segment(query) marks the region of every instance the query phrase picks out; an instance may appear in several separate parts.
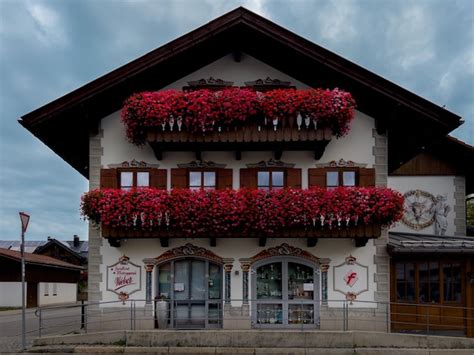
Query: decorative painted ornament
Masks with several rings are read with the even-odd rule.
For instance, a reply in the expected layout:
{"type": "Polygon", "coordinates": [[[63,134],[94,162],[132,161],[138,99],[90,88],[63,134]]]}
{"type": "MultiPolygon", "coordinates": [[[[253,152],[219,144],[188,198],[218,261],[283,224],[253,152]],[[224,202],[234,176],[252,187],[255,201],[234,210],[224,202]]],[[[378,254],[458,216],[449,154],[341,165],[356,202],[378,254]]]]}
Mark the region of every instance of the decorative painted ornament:
{"type": "Polygon", "coordinates": [[[436,200],[435,196],[428,192],[419,189],[407,191],[404,195],[405,200],[404,205],[404,213],[402,218],[402,222],[409,227],[415,230],[420,230],[431,226],[435,221],[435,215],[433,211],[436,204],[436,200]]]}

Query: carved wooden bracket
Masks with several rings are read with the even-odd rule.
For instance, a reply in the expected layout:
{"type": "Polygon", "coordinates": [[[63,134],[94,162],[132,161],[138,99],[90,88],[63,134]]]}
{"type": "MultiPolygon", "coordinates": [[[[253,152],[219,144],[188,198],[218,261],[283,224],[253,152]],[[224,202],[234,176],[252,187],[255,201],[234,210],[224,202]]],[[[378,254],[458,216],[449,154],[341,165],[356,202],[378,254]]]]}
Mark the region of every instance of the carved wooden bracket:
{"type": "Polygon", "coordinates": [[[266,91],[281,88],[295,88],[297,87],[291,85],[291,82],[287,81],[283,81],[279,79],[272,79],[269,77],[265,78],[267,79],[258,79],[254,81],[251,81],[245,82],[245,86],[254,88],[255,90],[260,91],[266,91]]]}
{"type": "Polygon", "coordinates": [[[360,167],[362,168],[367,166],[367,164],[363,163],[357,163],[350,160],[347,161],[341,158],[338,162],[334,160],[327,163],[320,163],[316,164],[316,167],[320,168],[324,168],[347,167],[360,167]]]}
{"type": "Polygon", "coordinates": [[[214,163],[216,162],[210,161],[196,160],[188,163],[178,164],[176,165],[180,168],[225,168],[227,164],[214,163]]]}
{"type": "Polygon", "coordinates": [[[121,163],[117,164],[108,164],[109,169],[110,168],[157,168],[161,165],[157,164],[150,164],[144,161],[138,161],[135,159],[130,160],[132,161],[125,161],[121,163]]]}
{"type": "Polygon", "coordinates": [[[257,163],[253,163],[247,164],[245,165],[249,168],[272,168],[276,167],[277,168],[292,168],[296,165],[292,163],[286,163],[279,160],[269,159],[271,160],[265,161],[261,161],[257,163]]]}
{"type": "Polygon", "coordinates": [[[192,81],[188,81],[188,86],[183,87],[183,91],[190,90],[204,89],[213,90],[219,90],[223,89],[227,87],[231,87],[235,83],[231,81],[226,81],[221,79],[210,77],[207,79],[203,78],[198,80],[192,81]]]}

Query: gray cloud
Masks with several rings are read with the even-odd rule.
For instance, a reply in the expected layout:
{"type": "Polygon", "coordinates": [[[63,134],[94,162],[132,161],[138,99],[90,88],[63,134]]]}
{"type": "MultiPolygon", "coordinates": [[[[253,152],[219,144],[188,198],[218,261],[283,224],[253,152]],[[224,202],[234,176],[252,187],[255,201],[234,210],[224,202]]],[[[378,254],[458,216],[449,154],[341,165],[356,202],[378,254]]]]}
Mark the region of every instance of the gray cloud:
{"type": "Polygon", "coordinates": [[[466,119],[466,124],[453,133],[457,137],[474,145],[474,2],[467,0],[452,1],[436,0],[427,1],[333,0],[328,1],[246,0],[239,1],[191,0],[165,1],[127,0],[39,1],[1,0],[0,6],[0,239],[13,239],[19,236],[18,210],[26,210],[32,214],[31,225],[27,237],[31,239],[42,239],[49,235],[67,238],[76,233],[86,237],[86,224],[79,219],[79,197],[87,188],[87,181],[83,178],[16,122],[20,116],[104,74],[240,5],[257,12],[302,36],[438,104],[442,105],[466,119]]]}

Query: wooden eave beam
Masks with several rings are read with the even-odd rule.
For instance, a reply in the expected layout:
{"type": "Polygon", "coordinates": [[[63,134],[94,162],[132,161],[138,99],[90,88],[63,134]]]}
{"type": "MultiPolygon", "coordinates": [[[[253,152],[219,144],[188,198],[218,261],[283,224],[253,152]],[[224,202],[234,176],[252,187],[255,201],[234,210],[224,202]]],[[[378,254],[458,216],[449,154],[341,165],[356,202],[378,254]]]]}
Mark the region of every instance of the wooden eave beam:
{"type": "Polygon", "coordinates": [[[121,246],[121,240],[116,238],[108,238],[108,242],[111,247],[113,247],[117,248],[121,246]]]}
{"type": "Polygon", "coordinates": [[[365,247],[367,243],[369,238],[365,237],[357,237],[359,238],[354,238],[355,244],[355,245],[357,248],[361,247],[365,247]]]}
{"type": "Polygon", "coordinates": [[[307,247],[315,247],[317,244],[319,239],[317,238],[307,238],[307,247]]]}

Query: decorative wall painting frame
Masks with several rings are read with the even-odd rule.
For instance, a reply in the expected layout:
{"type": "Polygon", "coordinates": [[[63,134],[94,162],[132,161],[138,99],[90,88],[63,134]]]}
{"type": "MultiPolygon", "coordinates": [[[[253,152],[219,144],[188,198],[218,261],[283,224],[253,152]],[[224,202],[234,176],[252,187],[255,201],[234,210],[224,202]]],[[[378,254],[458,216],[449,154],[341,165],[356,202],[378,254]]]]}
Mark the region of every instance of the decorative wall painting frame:
{"type": "Polygon", "coordinates": [[[118,262],[111,265],[107,266],[106,276],[107,290],[118,295],[118,299],[124,303],[129,299],[130,295],[141,290],[142,280],[142,267],[134,263],[130,262],[130,258],[124,255],[119,258],[118,262]]]}
{"type": "Polygon", "coordinates": [[[333,267],[333,291],[343,294],[352,306],[354,300],[356,300],[357,296],[369,290],[368,282],[369,278],[369,271],[368,267],[357,262],[354,256],[351,255],[345,258],[345,262],[333,267]]]}

